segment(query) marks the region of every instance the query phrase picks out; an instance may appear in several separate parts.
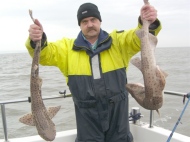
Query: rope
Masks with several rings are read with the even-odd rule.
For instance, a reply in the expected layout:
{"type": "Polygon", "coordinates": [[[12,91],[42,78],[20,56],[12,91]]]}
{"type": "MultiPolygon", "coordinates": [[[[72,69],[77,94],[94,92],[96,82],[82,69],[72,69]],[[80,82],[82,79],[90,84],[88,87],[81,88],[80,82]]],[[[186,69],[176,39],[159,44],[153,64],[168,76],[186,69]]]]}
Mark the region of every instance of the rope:
{"type": "Polygon", "coordinates": [[[179,123],[183,115],[188,104],[190,100],[190,92],[186,95],[184,95],[184,99],[183,102],[185,102],[185,97],[189,98],[188,99],[188,100],[181,113],[180,118],[179,116],[178,120],[175,125],[167,141],[168,142],[170,142],[171,138],[172,138],[173,134],[175,131],[177,127],[177,126],[179,123]]]}
{"type": "Polygon", "coordinates": [[[128,120],[131,121],[135,121],[140,119],[141,117],[141,113],[138,113],[133,115],[131,111],[130,114],[129,118],[132,118],[128,120]]]}

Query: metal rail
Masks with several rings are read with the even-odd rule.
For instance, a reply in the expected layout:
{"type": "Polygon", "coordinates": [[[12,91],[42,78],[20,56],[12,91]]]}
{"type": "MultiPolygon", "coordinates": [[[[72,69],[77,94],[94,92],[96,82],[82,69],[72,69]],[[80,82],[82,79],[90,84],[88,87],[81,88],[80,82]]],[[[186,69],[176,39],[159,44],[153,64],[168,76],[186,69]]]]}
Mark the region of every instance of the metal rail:
{"type": "MultiPolygon", "coordinates": [[[[6,112],[5,105],[10,104],[19,103],[26,102],[30,102],[30,97],[27,99],[22,99],[14,100],[2,101],[0,102],[1,110],[2,119],[3,125],[4,136],[5,142],[9,142],[8,139],[7,123],[6,118],[6,112]]],[[[48,100],[62,98],[71,97],[72,95],[70,94],[66,95],[66,91],[62,92],[59,93],[64,95],[59,96],[45,97],[41,98],[44,100],[48,100]]]]}
{"type": "MultiPolygon", "coordinates": [[[[178,92],[172,91],[170,91],[164,90],[164,94],[176,96],[184,97],[187,93],[178,92]]],[[[152,109],[151,111],[150,109],[150,117],[149,128],[153,128],[153,114],[154,114],[152,109]]]]}
{"type": "MultiPolygon", "coordinates": [[[[26,99],[22,99],[14,100],[2,101],[0,102],[1,110],[2,120],[3,124],[4,136],[5,142],[8,142],[8,136],[7,127],[6,114],[6,110],[5,105],[10,104],[19,103],[26,102],[30,102],[30,98],[26,99]]],[[[60,96],[44,97],[41,99],[45,100],[48,100],[62,98],[70,97],[72,96],[71,94],[67,95],[64,94],[67,92],[63,91],[65,92],[61,92],[59,93],[64,95],[60,96]]],[[[185,93],[170,91],[164,91],[164,94],[179,96],[183,96],[187,94],[185,93]]],[[[149,127],[152,128],[153,126],[153,112],[151,109],[150,114],[150,123],[149,127]]]]}

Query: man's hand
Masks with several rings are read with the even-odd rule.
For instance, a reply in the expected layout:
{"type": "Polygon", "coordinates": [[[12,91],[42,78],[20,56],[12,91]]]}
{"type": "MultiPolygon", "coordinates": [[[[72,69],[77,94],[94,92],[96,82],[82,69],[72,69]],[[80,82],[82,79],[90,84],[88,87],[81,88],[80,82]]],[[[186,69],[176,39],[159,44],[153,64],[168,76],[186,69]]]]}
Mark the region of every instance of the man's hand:
{"type": "Polygon", "coordinates": [[[140,13],[141,12],[140,16],[141,14],[141,18],[142,22],[144,20],[150,21],[150,23],[153,23],[157,18],[157,10],[152,6],[148,4],[145,4],[141,9],[140,13]]]}
{"type": "Polygon", "coordinates": [[[36,19],[35,20],[34,24],[30,25],[28,32],[29,30],[29,36],[30,40],[32,40],[34,42],[38,41],[42,39],[43,32],[43,28],[40,22],[36,19]]]}

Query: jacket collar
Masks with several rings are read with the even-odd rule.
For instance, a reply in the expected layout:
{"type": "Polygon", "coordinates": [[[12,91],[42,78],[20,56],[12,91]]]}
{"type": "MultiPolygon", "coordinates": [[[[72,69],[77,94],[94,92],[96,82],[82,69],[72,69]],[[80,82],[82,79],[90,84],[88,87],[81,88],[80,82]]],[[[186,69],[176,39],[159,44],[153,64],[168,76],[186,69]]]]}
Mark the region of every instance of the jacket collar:
{"type": "Polygon", "coordinates": [[[80,51],[78,50],[83,50],[87,51],[87,54],[91,55],[96,54],[100,52],[109,48],[110,48],[111,44],[111,40],[112,42],[111,38],[108,33],[104,31],[101,29],[100,28],[100,33],[98,39],[97,48],[94,52],[91,48],[91,44],[87,41],[84,38],[82,34],[82,31],[80,31],[77,37],[77,38],[74,43],[73,50],[80,51]],[[107,43],[106,44],[103,44],[106,46],[102,46],[103,43],[107,43]],[[108,43],[106,42],[110,42],[108,43]]]}

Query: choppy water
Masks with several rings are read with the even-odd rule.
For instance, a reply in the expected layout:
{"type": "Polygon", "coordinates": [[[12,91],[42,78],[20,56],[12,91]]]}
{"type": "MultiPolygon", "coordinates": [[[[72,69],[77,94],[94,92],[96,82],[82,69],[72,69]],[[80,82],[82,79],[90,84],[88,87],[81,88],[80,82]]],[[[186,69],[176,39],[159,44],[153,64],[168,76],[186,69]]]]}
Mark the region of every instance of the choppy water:
{"type": "MultiPolygon", "coordinates": [[[[28,53],[12,53],[8,54],[0,54],[0,101],[15,100],[23,98],[27,98],[30,94],[29,86],[30,78],[30,70],[32,61],[28,53]]],[[[156,56],[157,64],[165,71],[170,75],[166,78],[167,83],[165,89],[168,90],[185,93],[190,92],[190,48],[156,48],[156,56]]],[[[26,126],[18,121],[21,116],[30,111],[30,103],[21,103],[19,104],[11,104],[5,105],[6,109],[8,128],[8,134],[9,138],[19,137],[33,135],[37,134],[35,127],[26,126]]],[[[160,109],[161,117],[154,113],[154,124],[167,129],[172,130],[178,118],[179,117],[184,106],[182,102],[183,98],[181,97],[171,96],[165,95],[165,99],[163,107],[160,109]]],[[[59,95],[58,92],[66,89],[68,94],[69,91],[64,78],[60,71],[54,67],[48,67],[40,66],[40,75],[43,80],[42,91],[42,96],[52,96],[59,95]]],[[[59,99],[51,100],[44,101],[46,106],[50,106],[61,105],[62,107],[58,113],[53,120],[55,123],[57,131],[72,129],[76,127],[75,118],[74,107],[73,102],[71,98],[67,98],[63,99],[59,99]]],[[[190,136],[190,104],[189,104],[181,120],[181,123],[177,126],[176,132],[190,136]]],[[[128,82],[142,82],[142,75],[138,69],[130,65],[128,71],[128,82]]],[[[149,111],[142,108],[136,103],[134,99],[130,95],[129,104],[129,109],[134,106],[140,107],[141,112],[144,116],[141,121],[149,122],[149,111]]],[[[2,121],[0,118],[0,139],[3,138],[3,130],[2,121]]]]}

